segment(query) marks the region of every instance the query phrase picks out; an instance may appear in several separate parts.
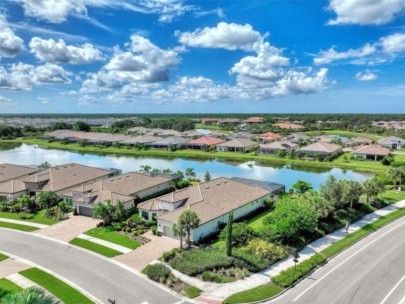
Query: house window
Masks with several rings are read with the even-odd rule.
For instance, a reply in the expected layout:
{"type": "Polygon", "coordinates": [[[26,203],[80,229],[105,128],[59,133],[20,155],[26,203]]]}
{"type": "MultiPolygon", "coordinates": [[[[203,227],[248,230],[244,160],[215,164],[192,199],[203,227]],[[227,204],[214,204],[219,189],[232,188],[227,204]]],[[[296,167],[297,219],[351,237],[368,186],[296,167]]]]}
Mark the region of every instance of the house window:
{"type": "Polygon", "coordinates": [[[141,215],[144,219],[149,220],[149,213],[145,211],[143,211],[142,210],[141,215]]]}

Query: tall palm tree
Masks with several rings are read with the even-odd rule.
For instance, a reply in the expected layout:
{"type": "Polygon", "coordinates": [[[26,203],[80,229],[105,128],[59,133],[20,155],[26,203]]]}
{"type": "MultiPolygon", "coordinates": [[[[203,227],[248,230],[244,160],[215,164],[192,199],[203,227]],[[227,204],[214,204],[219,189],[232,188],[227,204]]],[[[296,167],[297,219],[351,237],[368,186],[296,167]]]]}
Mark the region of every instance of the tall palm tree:
{"type": "Polygon", "coordinates": [[[42,192],[37,196],[36,201],[39,206],[43,209],[49,209],[52,207],[57,205],[61,200],[61,198],[54,192],[51,191],[47,192],[42,192]]]}
{"type": "Polygon", "coordinates": [[[193,178],[197,175],[196,174],[193,168],[187,168],[185,171],[185,175],[188,179],[193,178]]]}
{"type": "Polygon", "coordinates": [[[31,287],[18,292],[12,293],[8,295],[2,299],[2,303],[7,304],[59,304],[60,302],[56,300],[51,296],[45,294],[45,291],[35,287],[31,287]]]}
{"type": "Polygon", "coordinates": [[[184,230],[187,237],[187,246],[190,247],[190,244],[191,230],[197,228],[199,225],[200,220],[199,220],[198,216],[195,211],[191,210],[185,210],[180,216],[178,222],[184,230]]]}
{"type": "Polygon", "coordinates": [[[399,176],[399,172],[398,168],[392,167],[387,171],[387,177],[392,180],[394,185],[394,190],[396,187],[397,180],[399,176]]]}
{"type": "Polygon", "coordinates": [[[174,172],[170,169],[164,169],[163,168],[162,173],[166,174],[170,174],[174,172]]]}
{"type": "Polygon", "coordinates": [[[113,220],[115,213],[115,209],[110,200],[109,200],[104,201],[106,202],[100,203],[95,207],[93,209],[93,218],[98,218],[102,220],[104,226],[107,226],[111,224],[113,220]]]}
{"type": "Polygon", "coordinates": [[[181,223],[175,223],[172,225],[172,229],[174,236],[178,236],[180,240],[180,248],[183,249],[183,239],[185,235],[184,227],[183,227],[181,223]]]}

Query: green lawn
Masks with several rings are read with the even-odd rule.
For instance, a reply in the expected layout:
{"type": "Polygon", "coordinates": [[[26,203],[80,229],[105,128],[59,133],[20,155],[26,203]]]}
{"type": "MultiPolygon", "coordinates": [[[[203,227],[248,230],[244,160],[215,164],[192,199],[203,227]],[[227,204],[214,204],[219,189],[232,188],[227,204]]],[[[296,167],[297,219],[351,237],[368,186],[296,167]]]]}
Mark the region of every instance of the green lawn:
{"type": "Polygon", "coordinates": [[[94,302],[89,299],[81,293],[69,285],[48,273],[41,270],[37,268],[30,268],[19,273],[24,276],[30,280],[36,283],[44,288],[61,300],[66,304],[89,304],[94,302]]]}
{"type": "Polygon", "coordinates": [[[5,255],[0,253],[0,261],[2,261],[8,258],[9,257],[5,255]]]}
{"type": "Polygon", "coordinates": [[[249,303],[251,302],[262,301],[268,299],[280,293],[284,289],[275,285],[266,284],[257,287],[253,289],[248,290],[237,293],[227,298],[223,303],[226,304],[249,303]]]}
{"type": "Polygon", "coordinates": [[[358,241],[362,238],[371,233],[379,229],[385,225],[405,215],[405,208],[401,208],[389,214],[378,219],[372,223],[365,226],[357,231],[350,234],[344,238],[336,242],[325,249],[320,253],[327,258],[329,258],[335,255],[340,252],[344,249],[358,241]]]}
{"type": "Polygon", "coordinates": [[[31,232],[39,229],[40,228],[29,226],[23,225],[11,223],[1,221],[1,218],[0,221],[0,228],[6,228],[18,230],[27,232],[31,232]]]}
{"type": "Polygon", "coordinates": [[[135,249],[139,247],[140,245],[139,243],[131,239],[127,236],[118,232],[114,231],[111,227],[101,227],[97,228],[94,228],[84,233],[87,235],[107,241],[131,249],[135,249]]]}
{"type": "Polygon", "coordinates": [[[2,303],[1,300],[3,297],[11,293],[17,292],[22,290],[22,288],[10,281],[4,278],[0,279],[0,303],[2,303]]]}
{"type": "Polygon", "coordinates": [[[388,170],[389,166],[385,166],[379,161],[359,160],[355,160],[349,159],[348,161],[344,161],[344,155],[352,156],[351,155],[351,153],[344,153],[332,161],[332,163],[339,167],[343,167],[347,166],[351,167],[360,171],[368,170],[372,169],[372,171],[377,172],[382,172],[386,170],[388,170]]]}
{"type": "Polygon", "coordinates": [[[108,257],[113,257],[119,255],[123,254],[122,253],[113,249],[94,243],[87,240],[82,239],[78,238],[72,239],[69,243],[89,250],[105,256],[108,257]]]}
{"type": "Polygon", "coordinates": [[[266,210],[261,213],[257,215],[248,221],[247,222],[248,226],[250,226],[254,231],[259,232],[263,229],[264,225],[263,226],[263,221],[266,216],[268,216],[271,211],[272,210],[266,210]]]}
{"type": "Polygon", "coordinates": [[[202,292],[203,291],[198,288],[193,286],[189,286],[183,290],[184,295],[189,298],[195,298],[199,296],[202,292]]]}
{"type": "Polygon", "coordinates": [[[47,225],[51,225],[56,223],[57,221],[56,219],[45,217],[45,214],[46,210],[42,210],[38,212],[34,214],[33,213],[34,217],[31,219],[22,219],[20,218],[20,214],[16,213],[4,212],[0,212],[0,218],[4,218],[29,222],[30,222],[47,225]]]}
{"type": "Polygon", "coordinates": [[[335,135],[342,136],[350,138],[357,137],[363,137],[368,138],[374,141],[377,141],[383,138],[383,136],[375,134],[365,133],[343,130],[325,130],[321,131],[309,131],[304,133],[310,136],[318,136],[323,134],[330,135],[335,135]]]}
{"type": "Polygon", "coordinates": [[[394,203],[405,199],[405,191],[391,190],[387,190],[381,194],[381,198],[387,203],[394,203]]]}

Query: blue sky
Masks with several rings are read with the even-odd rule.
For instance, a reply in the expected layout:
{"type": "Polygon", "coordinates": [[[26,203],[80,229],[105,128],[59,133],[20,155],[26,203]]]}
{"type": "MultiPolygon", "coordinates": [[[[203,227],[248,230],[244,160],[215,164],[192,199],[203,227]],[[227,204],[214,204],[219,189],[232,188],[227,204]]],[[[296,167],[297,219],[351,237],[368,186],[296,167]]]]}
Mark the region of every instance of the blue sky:
{"type": "Polygon", "coordinates": [[[259,1],[114,0],[5,0],[0,3],[0,108],[3,113],[104,113],[243,112],[369,112],[405,113],[405,59],[405,0],[395,0],[259,1]]]}

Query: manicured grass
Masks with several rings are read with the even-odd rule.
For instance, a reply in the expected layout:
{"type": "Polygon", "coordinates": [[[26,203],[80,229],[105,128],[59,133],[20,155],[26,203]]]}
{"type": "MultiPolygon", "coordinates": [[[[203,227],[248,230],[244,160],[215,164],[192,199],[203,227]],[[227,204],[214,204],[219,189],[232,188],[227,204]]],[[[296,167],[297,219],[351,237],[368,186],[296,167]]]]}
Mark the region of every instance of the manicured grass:
{"type": "Polygon", "coordinates": [[[108,257],[113,257],[119,255],[123,254],[122,253],[113,249],[94,243],[87,240],[82,239],[78,238],[72,239],[69,243],[89,250],[105,256],[108,257]]]}
{"type": "Polygon", "coordinates": [[[332,161],[332,163],[340,167],[349,166],[351,166],[355,168],[360,171],[363,170],[368,170],[372,169],[375,172],[381,172],[385,170],[388,170],[389,166],[384,166],[380,161],[376,161],[349,159],[348,161],[344,161],[344,155],[351,156],[351,153],[344,153],[332,161]]]}
{"type": "Polygon", "coordinates": [[[5,255],[0,253],[0,261],[2,261],[8,258],[9,257],[5,255]]]}
{"type": "Polygon", "coordinates": [[[335,255],[340,252],[344,249],[358,241],[362,238],[371,233],[379,229],[385,225],[405,215],[405,208],[401,208],[387,215],[382,217],[360,229],[350,234],[344,238],[336,242],[325,249],[320,253],[327,258],[329,258],[335,255]]]}
{"type": "Polygon", "coordinates": [[[23,289],[14,283],[4,278],[3,278],[1,279],[0,280],[0,303],[2,303],[1,300],[2,298],[11,293],[18,292],[22,290],[23,289]]]}
{"type": "Polygon", "coordinates": [[[0,218],[4,218],[29,222],[37,223],[39,224],[50,225],[54,224],[58,222],[56,219],[50,218],[45,217],[46,210],[42,210],[32,215],[35,216],[31,219],[24,219],[20,218],[20,214],[19,213],[1,212],[0,213],[0,218]]]}
{"type": "Polygon", "coordinates": [[[139,243],[131,239],[127,236],[115,231],[110,227],[100,227],[98,228],[94,228],[84,233],[87,235],[101,239],[130,249],[135,249],[139,247],[140,245],[139,243]]]}
{"type": "Polygon", "coordinates": [[[195,298],[199,296],[202,292],[203,291],[198,288],[193,286],[189,286],[183,290],[184,295],[189,298],[195,298]]]}
{"type": "Polygon", "coordinates": [[[391,190],[387,190],[381,194],[381,198],[387,203],[394,203],[405,199],[405,191],[391,190]]]}
{"type": "Polygon", "coordinates": [[[247,221],[248,226],[250,226],[254,231],[259,232],[264,228],[264,226],[263,222],[264,218],[270,214],[271,210],[266,210],[261,213],[257,215],[251,219],[247,221]]]}
{"type": "Polygon", "coordinates": [[[253,289],[248,290],[237,293],[227,298],[223,303],[226,304],[249,303],[250,302],[262,301],[277,295],[284,289],[275,285],[266,284],[257,287],[253,289]]]}
{"type": "Polygon", "coordinates": [[[1,221],[1,218],[0,221],[0,228],[6,228],[18,230],[27,232],[31,232],[39,229],[40,228],[29,226],[23,225],[11,223],[1,221]]]}
{"type": "Polygon", "coordinates": [[[36,283],[44,288],[61,300],[66,304],[89,304],[94,302],[89,299],[81,293],[69,285],[48,273],[41,270],[37,268],[30,268],[19,273],[24,276],[30,280],[36,283]]]}
{"type": "Polygon", "coordinates": [[[363,137],[368,138],[374,141],[377,141],[383,138],[383,136],[377,135],[376,134],[364,133],[357,132],[344,130],[325,130],[321,131],[309,131],[304,133],[310,136],[318,136],[323,134],[330,135],[335,135],[342,136],[350,138],[357,137],[363,137]]]}
{"type": "Polygon", "coordinates": [[[196,150],[180,150],[176,151],[158,150],[136,150],[133,148],[124,147],[120,148],[112,147],[104,147],[88,146],[82,147],[77,144],[69,144],[65,145],[58,142],[53,142],[49,143],[47,140],[27,138],[20,138],[12,140],[0,140],[0,142],[9,143],[19,143],[34,144],[50,148],[65,150],[71,150],[88,153],[93,153],[106,155],[109,154],[126,155],[147,156],[152,156],[174,158],[215,159],[220,159],[241,162],[251,161],[251,160],[269,164],[282,165],[291,164],[302,168],[327,170],[336,167],[347,169],[377,173],[385,173],[389,167],[387,166],[378,165],[378,162],[366,161],[355,161],[346,163],[342,161],[328,162],[321,162],[314,160],[305,160],[282,158],[261,155],[257,155],[253,152],[247,153],[223,152],[207,152],[196,150]]]}

